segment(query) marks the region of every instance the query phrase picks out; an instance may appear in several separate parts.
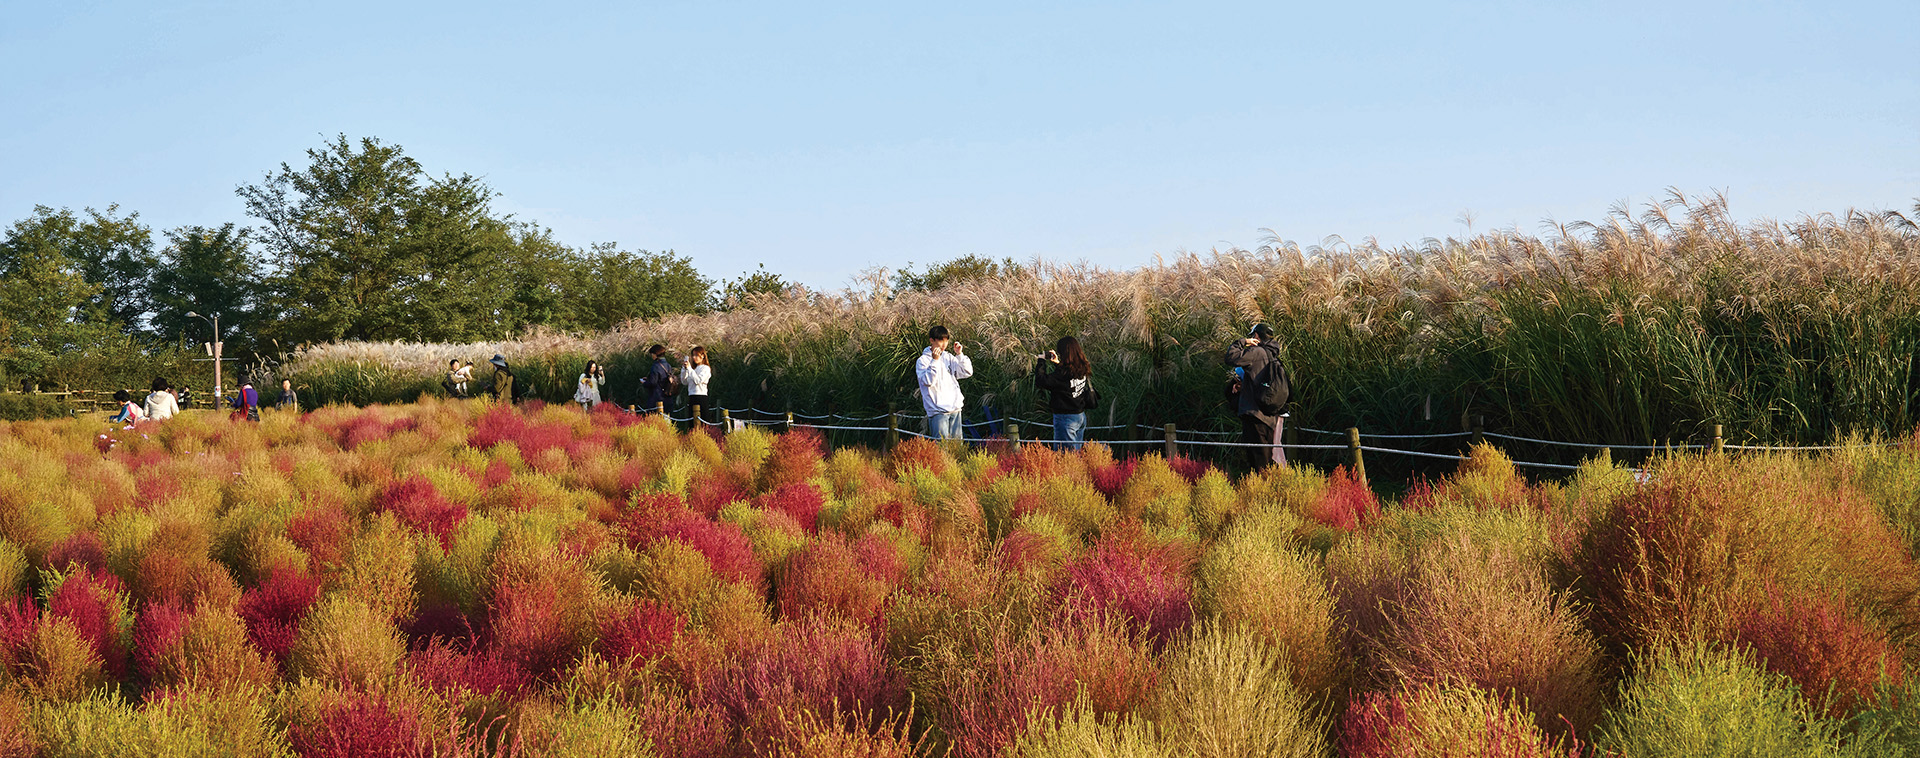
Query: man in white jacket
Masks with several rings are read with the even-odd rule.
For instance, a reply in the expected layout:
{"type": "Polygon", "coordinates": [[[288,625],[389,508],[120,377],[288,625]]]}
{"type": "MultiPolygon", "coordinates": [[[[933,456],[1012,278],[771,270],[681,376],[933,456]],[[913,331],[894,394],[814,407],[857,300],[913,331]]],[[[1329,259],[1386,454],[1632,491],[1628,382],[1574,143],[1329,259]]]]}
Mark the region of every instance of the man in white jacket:
{"type": "Polygon", "coordinates": [[[964,400],[958,381],[974,374],[971,359],[963,354],[963,345],[951,341],[949,330],[943,326],[933,326],[928,333],[928,347],[916,361],[915,371],[927,420],[928,434],[937,439],[961,439],[961,413],[964,400]]]}

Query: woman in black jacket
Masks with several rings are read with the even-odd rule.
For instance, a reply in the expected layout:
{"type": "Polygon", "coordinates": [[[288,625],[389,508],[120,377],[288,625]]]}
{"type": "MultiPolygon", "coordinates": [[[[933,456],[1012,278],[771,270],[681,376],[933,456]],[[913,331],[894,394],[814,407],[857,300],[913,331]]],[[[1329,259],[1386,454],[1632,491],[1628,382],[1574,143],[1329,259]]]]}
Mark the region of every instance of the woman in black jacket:
{"type": "Polygon", "coordinates": [[[1035,367],[1035,385],[1049,394],[1048,405],[1053,415],[1055,446],[1064,449],[1078,450],[1085,442],[1086,410],[1096,407],[1098,398],[1092,386],[1090,362],[1076,338],[1069,336],[1059,339],[1054,350],[1038,357],[1035,367]]]}

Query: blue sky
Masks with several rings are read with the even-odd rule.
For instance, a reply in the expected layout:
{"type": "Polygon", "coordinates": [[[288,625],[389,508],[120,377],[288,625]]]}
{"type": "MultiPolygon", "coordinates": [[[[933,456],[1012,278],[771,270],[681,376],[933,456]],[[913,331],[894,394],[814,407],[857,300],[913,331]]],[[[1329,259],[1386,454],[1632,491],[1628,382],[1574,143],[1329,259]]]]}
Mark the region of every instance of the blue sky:
{"type": "Polygon", "coordinates": [[[834,5],[702,3],[148,3],[10,3],[0,24],[0,222],[24,217],[36,205],[133,209],[156,228],[248,220],[232,190],[340,132],[398,143],[432,171],[480,174],[501,194],[498,208],[549,225],[563,242],[679,251],[712,277],[732,277],[758,264],[810,285],[836,289],[862,269],[976,254],[1133,266],[1176,251],[1259,243],[1262,227],[1307,244],[1332,234],[1395,243],[1459,233],[1464,210],[1480,229],[1598,218],[1615,202],[1647,203],[1672,186],[1694,194],[1726,190],[1737,215],[1750,218],[1858,208],[1910,210],[1920,196],[1920,3],[1011,3],[834,5]]]}

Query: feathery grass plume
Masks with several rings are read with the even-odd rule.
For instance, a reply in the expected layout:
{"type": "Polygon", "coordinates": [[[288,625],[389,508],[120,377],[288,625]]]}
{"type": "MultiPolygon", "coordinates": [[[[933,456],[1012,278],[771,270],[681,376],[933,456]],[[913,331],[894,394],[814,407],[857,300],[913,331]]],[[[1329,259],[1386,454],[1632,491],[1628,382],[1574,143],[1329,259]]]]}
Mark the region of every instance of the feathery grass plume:
{"type": "Polygon", "coordinates": [[[872,625],[878,622],[893,586],[886,578],[873,575],[867,563],[842,536],[830,532],[816,537],[790,558],[776,584],[778,615],[784,619],[798,619],[817,614],[835,615],[858,624],[872,625]]]}
{"type": "Polygon", "coordinates": [[[1627,757],[1685,755],[1873,755],[1869,745],[1857,744],[1850,750],[1838,749],[1844,732],[1840,723],[1821,719],[1784,677],[1769,673],[1741,655],[1695,641],[1654,648],[1639,661],[1633,677],[1621,685],[1617,703],[1596,735],[1595,744],[1607,753],[1627,757]]]}
{"type": "Polygon", "coordinates": [[[1196,576],[1199,611],[1214,623],[1257,638],[1279,651],[1293,684],[1309,696],[1334,690],[1344,684],[1350,663],[1343,657],[1341,629],[1335,615],[1335,602],[1320,562],[1292,549],[1288,532],[1262,528],[1257,522],[1240,521],[1203,554],[1196,576]]]}
{"type": "Polygon", "coordinates": [[[288,658],[288,673],[344,686],[366,687],[391,677],[406,654],[404,641],[389,616],[354,596],[336,594],[324,598],[302,622],[288,658]]]}
{"type": "Polygon", "coordinates": [[[428,738],[417,714],[371,692],[361,691],[344,694],[320,713],[292,723],[288,732],[293,751],[303,758],[409,758],[429,755],[428,738]]]}
{"type": "Polygon", "coordinates": [[[30,720],[30,707],[28,701],[19,693],[7,688],[0,688],[0,758],[32,758],[42,746],[30,720]]]}
{"type": "Polygon", "coordinates": [[[1005,753],[1012,758],[1168,758],[1183,754],[1171,749],[1161,737],[1162,731],[1152,722],[1133,714],[1100,714],[1087,707],[1083,701],[1070,706],[1041,714],[1005,753]]]}
{"type": "Polygon", "coordinates": [[[1576,758],[1585,752],[1578,742],[1553,738],[1542,732],[1525,712],[1493,694],[1467,686],[1426,685],[1387,693],[1373,692],[1351,704],[1341,719],[1341,754],[1355,758],[1412,758],[1416,756],[1518,756],[1548,758],[1576,758]]]}
{"type": "Polygon", "coordinates": [[[320,581],[310,576],[292,572],[274,572],[255,587],[244,590],[235,608],[246,626],[248,636],[255,646],[278,662],[284,664],[290,654],[302,623],[320,597],[320,581]]]}
{"type": "Polygon", "coordinates": [[[344,566],[338,574],[328,577],[328,589],[356,598],[394,623],[412,617],[417,601],[414,569],[416,552],[406,530],[392,513],[378,513],[369,518],[367,526],[350,540],[344,566]]]}
{"type": "Polygon", "coordinates": [[[1547,586],[1544,569],[1501,546],[1483,546],[1462,535],[1442,539],[1420,554],[1403,601],[1385,608],[1387,632],[1381,641],[1385,679],[1406,686],[1470,686],[1518,703],[1518,708],[1533,715],[1536,727],[1558,737],[1585,732],[1601,714],[1600,685],[1603,674],[1599,649],[1566,599],[1547,586]]]}
{"type": "Polygon", "coordinates": [[[1156,454],[1149,454],[1140,458],[1117,501],[1121,515],[1128,518],[1142,519],[1158,531],[1170,535],[1186,533],[1190,527],[1190,486],[1187,480],[1173,469],[1167,460],[1156,454]]]}
{"type": "Polygon", "coordinates": [[[1195,626],[1193,633],[1168,649],[1162,660],[1163,669],[1156,697],[1149,710],[1158,724],[1170,754],[1202,756],[1255,756],[1279,758],[1315,758],[1325,753],[1322,722],[1308,694],[1293,683],[1298,679],[1289,668],[1287,652],[1243,630],[1211,622],[1195,626]]]}
{"type": "Polygon", "coordinates": [[[1906,674],[1899,651],[1891,645],[1885,633],[1862,620],[1843,598],[1805,594],[1789,597],[1777,586],[1769,588],[1766,598],[1734,627],[1734,643],[1747,649],[1765,669],[1783,675],[1798,685],[1805,698],[1833,719],[1846,719],[1874,706],[1879,688],[1886,687],[1897,690],[1905,688],[1906,674]]]}
{"type": "Polygon", "coordinates": [[[92,652],[100,661],[107,676],[116,680],[125,676],[127,667],[128,645],[134,619],[124,587],[118,578],[102,570],[77,568],[48,584],[47,618],[63,620],[87,642],[92,652]]]}
{"type": "Polygon", "coordinates": [[[1145,636],[1157,650],[1193,624],[1191,568],[1195,561],[1191,550],[1184,544],[1159,542],[1151,537],[1113,536],[1103,539],[1086,555],[1068,566],[1055,589],[1064,607],[1077,614],[1109,616],[1123,622],[1127,628],[1145,636]]]}
{"type": "Polygon", "coordinates": [[[887,658],[873,634],[864,625],[818,616],[777,625],[767,643],[726,669],[702,688],[703,696],[720,706],[740,729],[739,741],[759,753],[793,735],[781,734],[780,727],[793,725],[784,715],[805,711],[869,735],[889,729],[895,716],[905,712],[908,702],[905,674],[887,658]]]}

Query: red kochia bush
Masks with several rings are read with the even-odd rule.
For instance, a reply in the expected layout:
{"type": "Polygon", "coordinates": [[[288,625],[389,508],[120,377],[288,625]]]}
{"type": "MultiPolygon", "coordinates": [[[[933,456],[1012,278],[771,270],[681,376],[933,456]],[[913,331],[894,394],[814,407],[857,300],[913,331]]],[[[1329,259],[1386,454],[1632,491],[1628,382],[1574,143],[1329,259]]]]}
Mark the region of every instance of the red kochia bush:
{"type": "Polygon", "coordinates": [[[1884,633],[1865,622],[1842,598],[1803,594],[1789,597],[1774,586],[1763,603],[1739,621],[1734,632],[1737,643],[1749,647],[1766,668],[1792,679],[1812,703],[1823,706],[1830,717],[1845,719],[1876,703],[1876,687],[1884,683],[1896,688],[1904,686],[1906,678],[1899,651],[1892,646],[1884,633]]]}
{"type": "Polygon", "coordinates": [[[1167,460],[1170,468],[1190,485],[1191,485],[1215,467],[1211,463],[1195,459],[1182,455],[1177,455],[1167,460]]]}
{"type": "Polygon", "coordinates": [[[1150,544],[1145,538],[1107,538],[1082,558],[1069,565],[1057,591],[1075,612],[1112,615],[1148,636],[1158,647],[1193,624],[1190,571],[1191,556],[1175,546],[1150,544]]]}
{"type": "Polygon", "coordinates": [[[784,512],[809,533],[817,532],[818,516],[824,505],[824,494],[814,485],[802,482],[783,485],[759,498],[761,506],[768,510],[784,512]]]}
{"type": "Polygon", "coordinates": [[[1131,478],[1137,464],[1137,459],[1129,459],[1091,471],[1092,485],[1109,498],[1117,498],[1131,478]]]}
{"type": "Polygon", "coordinates": [[[606,659],[615,663],[628,662],[637,667],[665,652],[682,631],[686,620],[669,606],[652,601],[639,601],[630,610],[602,619],[596,650],[606,659]]]}
{"type": "Polygon", "coordinates": [[[0,599],[0,673],[15,671],[26,665],[29,641],[40,616],[40,610],[25,597],[0,599]]]}
{"type": "Polygon", "coordinates": [[[49,599],[47,611],[49,615],[67,619],[92,648],[102,661],[104,670],[115,679],[123,678],[126,670],[127,650],[120,637],[119,624],[124,591],[119,578],[103,571],[81,570],[67,577],[49,599]]]}
{"type": "Polygon", "coordinates": [[[435,640],[426,646],[409,654],[408,667],[415,679],[436,691],[449,692],[464,690],[480,695],[516,699],[533,685],[532,677],[526,670],[493,649],[475,652],[459,649],[442,640],[435,640]]]}
{"type": "Polygon", "coordinates": [[[791,619],[819,613],[833,614],[860,624],[876,624],[893,585],[872,575],[854,549],[840,535],[829,533],[817,537],[789,558],[778,583],[778,608],[782,617],[791,619]]]}
{"type": "Polygon", "coordinates": [[[748,499],[749,493],[725,471],[712,470],[696,475],[692,480],[689,486],[688,506],[697,513],[708,516],[713,516],[730,503],[748,499]]]}
{"type": "Polygon", "coordinates": [[[617,516],[611,526],[613,532],[632,547],[643,547],[661,536],[668,524],[683,515],[691,513],[678,495],[671,493],[636,494],[631,506],[617,516]]]}
{"type": "Polygon", "coordinates": [[[762,476],[762,488],[775,489],[784,485],[803,483],[818,474],[825,454],[825,440],[817,430],[801,428],[777,436],[773,441],[772,452],[764,465],[762,476]]]}
{"type": "Polygon", "coordinates": [[[278,662],[285,663],[301,623],[318,599],[320,584],[318,580],[308,575],[283,570],[273,572],[256,587],[244,590],[235,610],[246,625],[249,638],[258,648],[278,662]]]}
{"type": "Polygon", "coordinates": [[[105,571],[107,567],[107,558],[104,546],[97,534],[85,531],[76,533],[57,544],[45,553],[45,567],[58,571],[64,571],[75,565],[88,569],[99,571],[105,571]]]}
{"type": "Polygon", "coordinates": [[[1377,498],[1367,484],[1359,480],[1345,467],[1337,467],[1329,478],[1326,492],[1319,501],[1310,507],[1309,517],[1323,524],[1346,530],[1352,530],[1369,524],[1380,515],[1380,506],[1377,498]]]}
{"type": "Polygon", "coordinates": [[[903,712],[908,700],[905,674],[888,659],[874,635],[865,627],[818,617],[778,628],[780,633],[761,649],[717,672],[705,688],[705,697],[725,711],[755,749],[755,754],[767,754],[766,748],[785,737],[781,729],[793,719],[781,717],[807,710],[825,719],[838,719],[846,728],[867,731],[879,729],[888,717],[903,712]]]}
{"type": "Polygon", "coordinates": [[[474,431],[468,437],[469,446],[484,450],[506,442],[515,444],[523,458],[530,460],[549,449],[566,446],[574,439],[571,427],[561,424],[530,424],[525,416],[511,407],[502,405],[494,407],[477,420],[474,431]]]}
{"type": "Polygon", "coordinates": [[[432,483],[423,477],[417,475],[388,486],[374,499],[373,506],[376,511],[391,512],[406,526],[438,538],[443,547],[449,544],[454,531],[469,513],[465,507],[450,502],[440,494],[432,483]]]}
{"type": "Polygon", "coordinates": [[[732,581],[758,583],[763,580],[761,563],[753,552],[751,540],[735,525],[715,521],[691,512],[684,512],[666,523],[659,534],[662,539],[675,539],[684,542],[703,554],[716,574],[732,581]]]}
{"type": "Polygon", "coordinates": [[[330,709],[315,722],[295,723],[288,733],[294,752],[305,758],[405,758],[426,755],[428,746],[416,717],[368,693],[354,693],[344,704],[330,709]]]}
{"type": "Polygon", "coordinates": [[[133,628],[133,659],[135,670],[150,681],[158,676],[156,665],[183,637],[191,620],[191,614],[176,605],[150,603],[144,607],[138,615],[133,628]]]}
{"type": "Polygon", "coordinates": [[[320,506],[306,508],[294,516],[288,524],[286,537],[305,552],[312,561],[314,568],[319,569],[340,565],[343,561],[350,529],[344,512],[338,508],[320,506]]]}

